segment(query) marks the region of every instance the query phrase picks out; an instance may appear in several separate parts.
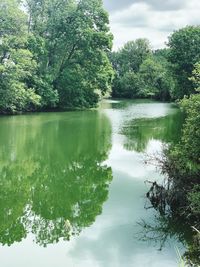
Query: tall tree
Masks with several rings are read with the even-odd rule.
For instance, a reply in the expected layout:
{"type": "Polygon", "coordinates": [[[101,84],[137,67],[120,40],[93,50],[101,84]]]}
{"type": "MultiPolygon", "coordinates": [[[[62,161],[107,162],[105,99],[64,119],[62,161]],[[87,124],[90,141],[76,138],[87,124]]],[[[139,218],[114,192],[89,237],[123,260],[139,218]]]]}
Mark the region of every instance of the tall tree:
{"type": "Polygon", "coordinates": [[[136,98],[152,98],[161,100],[165,101],[170,99],[170,93],[174,87],[174,82],[171,74],[169,70],[170,66],[166,58],[167,58],[168,50],[164,50],[156,51],[155,53],[151,50],[149,41],[146,39],[137,39],[137,40],[126,43],[123,48],[118,51],[110,54],[110,59],[112,63],[115,70],[115,78],[113,84],[113,91],[112,95],[115,97],[136,98]]]}
{"type": "Polygon", "coordinates": [[[36,74],[37,63],[34,59],[32,53],[27,48],[26,22],[27,18],[26,14],[19,8],[19,1],[15,0],[3,0],[0,4],[0,20],[1,24],[0,35],[0,113],[13,113],[34,110],[40,106],[40,96],[36,94],[31,82],[32,78],[36,74]]]}
{"type": "Polygon", "coordinates": [[[18,35],[22,34],[26,24],[26,15],[23,11],[19,9],[19,1],[15,0],[1,0],[0,5],[0,26],[1,24],[0,31],[0,39],[2,36],[9,35],[18,35]]]}
{"type": "Polygon", "coordinates": [[[177,81],[177,86],[174,92],[174,98],[182,98],[187,95],[194,93],[195,89],[194,85],[188,78],[192,76],[192,72],[194,68],[194,64],[200,61],[200,26],[188,26],[175,32],[169,37],[169,41],[168,45],[170,48],[169,60],[173,65],[173,69],[174,75],[177,81]]]}
{"type": "Polygon", "coordinates": [[[168,67],[168,66],[165,59],[160,57],[158,58],[154,56],[155,57],[150,57],[144,61],[140,68],[139,73],[140,78],[141,82],[140,87],[140,95],[144,97],[148,97],[153,98],[160,100],[165,101],[170,99],[170,92],[173,88],[174,87],[174,83],[172,77],[169,72],[168,67]]]}
{"type": "Polygon", "coordinates": [[[43,1],[39,0],[36,1],[28,0],[27,4],[30,16],[29,21],[29,27],[35,38],[39,37],[44,45],[44,49],[38,55],[40,62],[40,72],[43,80],[47,80],[50,86],[59,91],[60,103],[60,107],[90,107],[96,104],[99,100],[99,96],[110,90],[110,85],[112,77],[112,68],[107,57],[107,52],[111,49],[112,43],[112,36],[109,31],[109,26],[108,15],[103,8],[102,1],[98,0],[75,1],[47,0],[43,1]]]}
{"type": "Polygon", "coordinates": [[[138,72],[141,64],[148,56],[152,54],[149,41],[146,39],[137,39],[134,41],[130,41],[125,44],[119,51],[115,52],[112,53],[110,57],[111,61],[113,64],[113,66],[119,75],[123,75],[123,73],[128,72],[138,72]]]}
{"type": "Polygon", "coordinates": [[[101,0],[28,0],[24,1],[16,0],[2,0],[0,4],[0,20],[1,24],[0,35],[0,81],[1,85],[0,92],[1,97],[0,108],[0,113],[14,113],[39,109],[46,109],[58,107],[65,108],[85,108],[96,106],[100,98],[111,90],[111,84],[113,73],[112,67],[108,59],[107,54],[111,49],[112,45],[112,35],[109,30],[109,25],[108,14],[103,8],[103,4],[101,0]]]}
{"type": "Polygon", "coordinates": [[[130,41],[125,44],[120,50],[116,52],[112,52],[109,56],[115,71],[115,78],[113,84],[113,97],[121,97],[134,98],[138,96],[139,86],[140,88],[139,82],[139,78],[137,74],[143,61],[147,59],[152,53],[148,39],[137,39],[134,41],[130,41]]]}

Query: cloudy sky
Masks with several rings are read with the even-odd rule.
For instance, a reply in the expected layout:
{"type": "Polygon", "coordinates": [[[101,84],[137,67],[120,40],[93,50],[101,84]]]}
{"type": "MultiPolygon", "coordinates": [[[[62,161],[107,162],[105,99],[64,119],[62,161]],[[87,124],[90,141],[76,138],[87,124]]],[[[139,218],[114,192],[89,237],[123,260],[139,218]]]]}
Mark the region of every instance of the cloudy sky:
{"type": "Polygon", "coordinates": [[[181,28],[187,25],[200,25],[200,0],[103,0],[105,8],[109,11],[110,17],[111,30],[115,37],[114,44],[114,50],[122,46],[127,41],[145,37],[149,39],[154,49],[164,47],[167,41],[167,37],[174,30],[181,28]]]}

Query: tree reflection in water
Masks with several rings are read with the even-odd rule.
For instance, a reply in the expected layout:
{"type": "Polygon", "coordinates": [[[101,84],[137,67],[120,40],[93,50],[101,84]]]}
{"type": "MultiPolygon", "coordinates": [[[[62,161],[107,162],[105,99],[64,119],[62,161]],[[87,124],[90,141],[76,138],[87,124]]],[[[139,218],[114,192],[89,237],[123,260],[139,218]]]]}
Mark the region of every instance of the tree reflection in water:
{"type": "Polygon", "coordinates": [[[151,118],[135,119],[132,121],[127,121],[122,130],[122,134],[126,136],[126,141],[125,139],[124,147],[128,150],[133,150],[139,152],[144,152],[147,146],[149,141],[153,139],[161,141],[165,143],[176,142],[179,137],[182,125],[183,119],[183,114],[179,110],[175,110],[177,111],[167,116],[156,118],[151,118]]]}
{"type": "Polygon", "coordinates": [[[0,158],[0,242],[4,245],[12,245],[15,241],[19,242],[26,237],[28,233],[34,234],[36,242],[43,246],[60,241],[60,239],[69,240],[71,236],[79,234],[83,228],[90,226],[95,220],[96,216],[102,213],[102,207],[108,196],[109,185],[112,179],[112,170],[104,163],[108,156],[111,146],[111,128],[109,120],[102,114],[92,110],[91,112],[47,114],[25,116],[10,118],[10,121],[5,120],[5,122],[0,130],[0,145],[1,149],[0,158]]]}
{"type": "MultiPolygon", "coordinates": [[[[199,267],[200,261],[200,253],[199,240],[196,234],[190,225],[186,224],[180,217],[178,218],[174,216],[168,215],[163,216],[161,215],[157,215],[154,217],[154,221],[150,222],[151,223],[142,220],[138,223],[140,227],[140,231],[137,235],[140,240],[147,242],[156,246],[161,251],[173,237],[174,243],[177,241],[182,243],[188,250],[182,256],[188,264],[187,266],[199,267]],[[197,240],[194,242],[194,238],[197,240]]],[[[174,244],[174,249],[177,249],[174,244]]]]}
{"type": "Polygon", "coordinates": [[[180,223],[180,217],[179,219],[175,219],[170,216],[165,216],[163,216],[159,215],[155,216],[153,221],[149,223],[143,220],[142,221],[138,223],[141,228],[141,232],[137,234],[140,240],[144,241],[148,241],[153,243],[157,246],[159,250],[162,250],[168,241],[172,238],[186,245],[186,243],[191,241],[191,232],[192,232],[189,227],[182,223],[180,223]]]}

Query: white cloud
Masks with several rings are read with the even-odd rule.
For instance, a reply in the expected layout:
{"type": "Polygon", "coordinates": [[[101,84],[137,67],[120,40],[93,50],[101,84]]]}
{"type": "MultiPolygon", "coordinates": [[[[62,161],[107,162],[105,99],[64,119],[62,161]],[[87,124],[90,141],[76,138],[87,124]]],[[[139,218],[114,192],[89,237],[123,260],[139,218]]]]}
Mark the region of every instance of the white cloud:
{"type": "Polygon", "coordinates": [[[152,9],[157,10],[178,10],[182,8],[183,8],[187,1],[188,0],[167,0],[163,1],[159,0],[117,0],[119,1],[113,0],[104,0],[104,4],[106,9],[110,12],[114,12],[116,10],[123,9],[128,7],[135,3],[144,3],[150,6],[152,9]]]}
{"type": "Polygon", "coordinates": [[[134,40],[138,38],[147,38],[151,41],[153,48],[157,48],[164,47],[167,41],[167,37],[175,30],[179,29],[188,25],[200,25],[200,18],[199,14],[200,10],[200,0],[191,0],[186,2],[182,7],[177,5],[176,6],[177,8],[173,10],[169,10],[169,6],[173,7],[172,6],[172,1],[170,0],[166,1],[165,6],[167,6],[166,3],[168,3],[168,8],[165,10],[160,7],[156,8],[152,3],[156,3],[157,0],[150,0],[152,1],[140,2],[136,2],[124,9],[120,11],[118,10],[110,13],[111,30],[113,33],[115,38],[114,43],[114,50],[120,47],[126,42],[130,40],[134,40]]]}

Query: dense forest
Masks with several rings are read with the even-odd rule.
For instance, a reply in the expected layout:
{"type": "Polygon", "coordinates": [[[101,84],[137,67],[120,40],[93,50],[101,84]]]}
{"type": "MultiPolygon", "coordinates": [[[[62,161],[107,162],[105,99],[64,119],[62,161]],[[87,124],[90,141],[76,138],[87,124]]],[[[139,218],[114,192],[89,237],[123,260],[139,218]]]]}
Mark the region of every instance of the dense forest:
{"type": "MultiPolygon", "coordinates": [[[[111,96],[117,98],[147,98],[164,101],[177,101],[185,115],[185,121],[183,126],[182,135],[176,145],[169,145],[165,150],[163,156],[159,161],[162,172],[167,176],[167,186],[157,186],[157,190],[165,190],[164,199],[158,199],[157,207],[164,204],[170,216],[178,216],[195,229],[200,230],[200,93],[200,26],[189,26],[173,32],[169,37],[166,49],[152,50],[150,42],[146,39],[139,39],[126,43],[119,51],[112,52],[112,43],[113,37],[110,31],[108,13],[104,10],[102,0],[72,0],[68,1],[62,0],[1,0],[0,5],[0,114],[16,114],[24,112],[58,109],[79,109],[96,107],[102,97],[111,96]]],[[[198,237],[188,253],[195,259],[200,258],[199,242],[198,237]]]]}
{"type": "Polygon", "coordinates": [[[108,22],[108,14],[103,10],[102,1],[92,0],[77,1],[73,0],[68,1],[58,0],[29,0],[25,1],[11,0],[1,0],[0,6],[0,113],[11,113],[13,114],[26,111],[45,110],[55,108],[87,108],[94,107],[102,96],[109,90],[113,74],[112,68],[107,56],[112,46],[112,35],[109,31],[108,22]]]}

